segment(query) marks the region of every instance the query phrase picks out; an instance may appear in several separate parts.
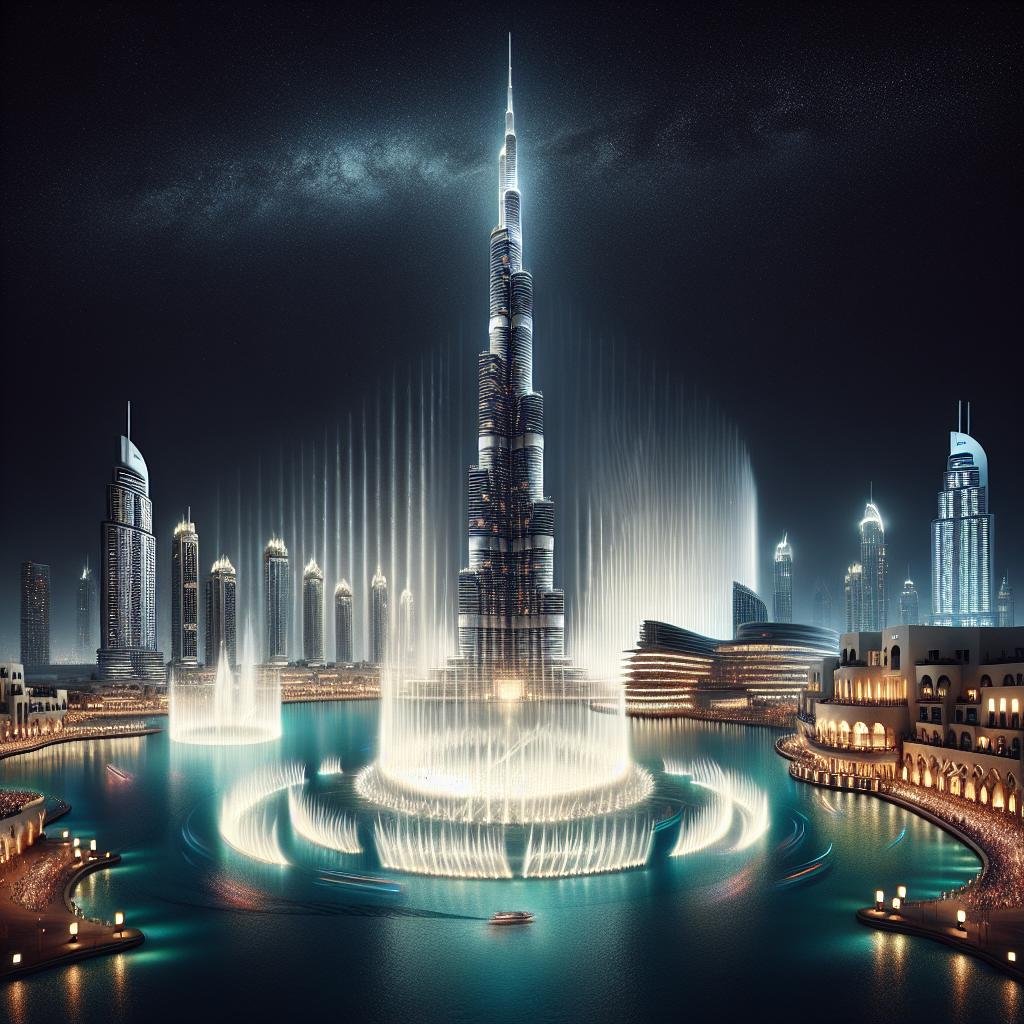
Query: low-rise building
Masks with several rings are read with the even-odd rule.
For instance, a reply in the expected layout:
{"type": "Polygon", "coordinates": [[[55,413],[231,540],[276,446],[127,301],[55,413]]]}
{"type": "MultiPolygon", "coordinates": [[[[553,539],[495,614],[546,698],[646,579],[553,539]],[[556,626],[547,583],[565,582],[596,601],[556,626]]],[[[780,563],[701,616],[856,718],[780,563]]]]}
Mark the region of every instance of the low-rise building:
{"type": "Polygon", "coordinates": [[[51,686],[27,685],[24,678],[24,665],[16,662],[0,663],[0,741],[39,735],[48,735],[61,730],[67,707],[67,690],[51,686]]]}

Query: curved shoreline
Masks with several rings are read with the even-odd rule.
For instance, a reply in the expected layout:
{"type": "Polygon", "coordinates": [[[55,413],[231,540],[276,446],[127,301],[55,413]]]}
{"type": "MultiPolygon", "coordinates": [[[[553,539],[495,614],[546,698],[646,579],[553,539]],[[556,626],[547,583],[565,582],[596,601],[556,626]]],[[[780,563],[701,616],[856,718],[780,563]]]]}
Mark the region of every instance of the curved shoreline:
{"type": "Polygon", "coordinates": [[[65,735],[61,733],[51,737],[41,738],[39,742],[26,747],[15,750],[4,750],[0,745],[0,761],[23,754],[31,753],[50,746],[65,743],[94,740],[130,738],[158,733],[163,730],[153,726],[115,733],[97,733],[81,735],[65,735]]]}
{"type": "MultiPolygon", "coordinates": [[[[977,957],[1019,982],[1024,982],[1024,947],[1018,953],[1019,960],[1016,964],[993,954],[976,942],[958,935],[954,929],[923,924],[909,920],[906,916],[867,907],[856,911],[858,922],[871,927],[939,941],[961,952],[977,957]]],[[[990,854],[980,843],[960,830],[956,825],[931,811],[903,798],[879,789],[863,789],[839,786],[796,775],[790,770],[790,776],[803,784],[874,796],[915,814],[949,834],[978,857],[982,866],[977,881],[983,881],[991,870],[990,854]]],[[[948,901],[932,899],[917,901],[907,909],[918,907],[947,908],[948,901]]],[[[795,765],[799,764],[798,758],[780,746],[785,738],[781,736],[774,745],[777,754],[795,765]]]]}

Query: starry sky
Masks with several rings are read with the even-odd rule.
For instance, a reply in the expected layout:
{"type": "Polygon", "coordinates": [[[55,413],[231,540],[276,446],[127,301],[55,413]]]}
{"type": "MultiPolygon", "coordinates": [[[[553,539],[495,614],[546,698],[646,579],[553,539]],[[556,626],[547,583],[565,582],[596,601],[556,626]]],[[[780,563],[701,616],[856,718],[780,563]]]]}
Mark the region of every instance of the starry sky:
{"type": "MultiPolygon", "coordinates": [[[[18,564],[29,557],[53,566],[55,651],[71,642],[76,568],[94,550],[125,399],[133,399],[135,435],[149,462],[160,523],[201,498],[240,452],[322,430],[399,368],[462,337],[470,351],[485,344],[486,240],[495,219],[494,157],[501,141],[507,31],[512,31],[529,266],[537,282],[538,319],[556,307],[717,401],[747,441],[757,479],[765,581],[774,539],[787,529],[796,552],[796,613],[806,619],[818,577],[836,590],[843,567],[857,556],[856,526],[871,486],[886,520],[894,582],[908,562],[928,605],[928,532],[959,397],[972,402],[972,428],[989,453],[998,576],[1008,570],[1024,601],[1024,430],[1021,424],[1020,308],[1022,15],[1016,4],[623,6],[367,5],[358,11],[327,4],[8,4],[3,10],[2,303],[6,392],[3,408],[3,547],[0,553],[0,645],[17,650],[18,564]]],[[[537,336],[538,364],[560,338],[537,336]]],[[[560,382],[537,379],[551,400],[560,382]]]]}

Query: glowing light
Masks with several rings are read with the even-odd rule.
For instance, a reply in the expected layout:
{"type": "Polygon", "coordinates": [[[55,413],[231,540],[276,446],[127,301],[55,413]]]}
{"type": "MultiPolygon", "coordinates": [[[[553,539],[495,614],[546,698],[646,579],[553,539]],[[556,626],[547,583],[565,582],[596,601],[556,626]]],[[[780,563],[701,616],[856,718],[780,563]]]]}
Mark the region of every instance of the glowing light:
{"type": "Polygon", "coordinates": [[[649,856],[653,839],[652,820],[646,815],[631,815],[627,817],[610,817],[530,826],[522,872],[523,877],[559,877],[616,871],[644,866],[649,856]]]}
{"type": "Polygon", "coordinates": [[[512,878],[505,846],[503,827],[478,824],[427,820],[399,816],[395,818],[378,818],[374,830],[375,844],[381,864],[386,868],[412,873],[465,878],[512,878]]]}
{"type": "Polygon", "coordinates": [[[284,766],[274,765],[268,766],[238,782],[223,799],[219,821],[220,833],[227,843],[239,852],[263,863],[285,866],[289,863],[279,845],[277,819],[265,802],[278,791],[303,784],[304,774],[302,764],[293,763],[284,766]]]}
{"type": "Polygon", "coordinates": [[[901,900],[906,898],[907,894],[907,888],[904,884],[897,887],[897,895],[901,900]]]}
{"type": "Polygon", "coordinates": [[[342,764],[340,756],[332,755],[323,759],[318,770],[318,775],[323,776],[339,775],[343,774],[342,764]]]}
{"type": "Polygon", "coordinates": [[[332,811],[320,805],[306,792],[299,787],[291,787],[288,792],[289,818],[294,831],[316,845],[348,854],[357,854],[363,851],[358,839],[356,820],[343,812],[332,811]]]}
{"type": "Polygon", "coordinates": [[[12,955],[12,965],[18,966],[22,961],[22,954],[19,952],[17,952],[12,955]]]}

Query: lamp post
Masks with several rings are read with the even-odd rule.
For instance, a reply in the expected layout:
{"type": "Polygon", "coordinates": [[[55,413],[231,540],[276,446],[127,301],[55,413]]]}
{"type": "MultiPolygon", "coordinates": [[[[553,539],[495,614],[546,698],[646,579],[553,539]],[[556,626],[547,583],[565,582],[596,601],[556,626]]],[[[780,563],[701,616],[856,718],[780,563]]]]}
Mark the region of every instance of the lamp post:
{"type": "Polygon", "coordinates": [[[880,889],[875,892],[875,907],[876,911],[881,912],[883,911],[884,897],[884,891],[880,889]]]}
{"type": "Polygon", "coordinates": [[[123,937],[123,930],[125,919],[125,914],[121,911],[115,911],[114,922],[118,930],[117,934],[119,938],[123,937]]]}
{"type": "Polygon", "coordinates": [[[904,884],[897,887],[897,895],[901,900],[906,898],[907,894],[907,888],[904,884]]]}
{"type": "Polygon", "coordinates": [[[70,937],[69,942],[72,944],[77,943],[78,940],[79,926],[77,921],[74,921],[69,924],[69,929],[70,937]]]}
{"type": "Polygon", "coordinates": [[[900,897],[894,897],[892,900],[892,910],[897,913],[900,911],[901,905],[901,901],[900,897]]]}
{"type": "Polygon", "coordinates": [[[961,909],[956,912],[957,930],[966,933],[967,930],[966,925],[966,910],[961,909]]]}

